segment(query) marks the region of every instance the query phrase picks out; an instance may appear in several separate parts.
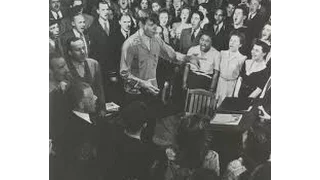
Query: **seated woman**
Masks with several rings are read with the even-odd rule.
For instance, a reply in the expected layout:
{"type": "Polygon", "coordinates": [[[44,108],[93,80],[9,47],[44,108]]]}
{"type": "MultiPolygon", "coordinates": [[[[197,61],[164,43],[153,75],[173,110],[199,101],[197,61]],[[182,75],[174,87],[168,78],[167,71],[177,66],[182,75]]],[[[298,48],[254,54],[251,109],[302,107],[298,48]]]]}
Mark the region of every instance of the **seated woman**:
{"type": "Polygon", "coordinates": [[[215,151],[209,150],[208,145],[210,139],[204,128],[210,119],[197,115],[193,115],[191,116],[186,116],[182,121],[177,131],[176,140],[176,147],[166,149],[167,156],[169,161],[167,170],[165,174],[165,180],[174,179],[174,180],[181,179],[197,179],[198,177],[209,176],[213,180],[219,176],[220,169],[219,166],[219,159],[218,155],[215,151]]]}
{"type": "Polygon", "coordinates": [[[257,40],[254,44],[254,45],[251,52],[252,56],[252,59],[245,61],[245,63],[240,73],[240,77],[238,78],[237,83],[235,88],[234,97],[245,98],[255,98],[259,96],[267,81],[269,77],[267,76],[269,75],[265,59],[267,54],[268,54],[270,47],[264,42],[260,40],[257,40]]]}
{"type": "Polygon", "coordinates": [[[243,64],[247,57],[243,55],[239,52],[239,50],[244,43],[244,35],[240,33],[235,33],[231,35],[229,42],[229,49],[225,51],[221,51],[220,73],[219,79],[218,82],[216,94],[217,102],[217,106],[218,106],[222,103],[226,96],[227,97],[231,97],[233,94],[233,92],[243,64]]]}
{"type": "Polygon", "coordinates": [[[194,46],[189,49],[187,55],[192,63],[188,63],[185,69],[183,80],[183,88],[186,89],[186,88],[195,89],[197,88],[209,90],[213,92],[215,91],[220,69],[220,52],[216,50],[216,49],[212,47],[212,41],[211,37],[208,33],[204,33],[201,37],[198,46],[194,46]]]}

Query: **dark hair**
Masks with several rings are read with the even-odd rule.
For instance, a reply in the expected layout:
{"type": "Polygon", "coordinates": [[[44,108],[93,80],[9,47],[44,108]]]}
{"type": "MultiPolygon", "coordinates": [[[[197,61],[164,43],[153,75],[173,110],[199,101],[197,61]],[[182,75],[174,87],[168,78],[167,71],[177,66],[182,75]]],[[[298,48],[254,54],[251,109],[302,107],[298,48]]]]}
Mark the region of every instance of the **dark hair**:
{"type": "Polygon", "coordinates": [[[74,22],[76,16],[82,16],[83,18],[85,17],[81,14],[79,13],[75,13],[71,15],[71,20],[74,22]]]}
{"type": "Polygon", "coordinates": [[[214,14],[217,12],[215,11],[221,10],[222,12],[223,17],[226,17],[227,15],[227,13],[225,9],[221,7],[219,7],[214,10],[214,14]]]}
{"type": "MultiPolygon", "coordinates": [[[[168,17],[168,20],[167,25],[172,24],[170,23],[172,19],[172,18],[169,12],[166,8],[161,8],[159,11],[159,17],[161,13],[167,13],[168,17]]],[[[160,23],[160,22],[159,21],[159,23],[160,23]]]]}
{"type": "Polygon", "coordinates": [[[177,132],[177,136],[176,138],[179,151],[178,154],[178,158],[181,162],[181,165],[190,168],[195,168],[201,166],[202,163],[207,152],[208,146],[206,132],[204,128],[209,120],[209,119],[203,116],[197,115],[190,115],[192,116],[187,116],[183,118],[177,132]]]}
{"type": "Polygon", "coordinates": [[[245,5],[241,4],[241,5],[236,6],[235,11],[237,9],[241,9],[244,16],[248,17],[248,9],[245,5]]]}
{"type": "Polygon", "coordinates": [[[139,17],[138,21],[145,25],[146,21],[148,20],[156,24],[158,24],[159,18],[158,20],[158,15],[156,13],[152,13],[150,14],[146,17],[139,17]]]}
{"type": "MultiPolygon", "coordinates": [[[[263,28],[267,25],[270,25],[271,27],[271,22],[269,21],[267,22],[266,22],[264,26],[263,27],[263,28]]],[[[260,33],[260,39],[262,36],[262,31],[264,30],[262,29],[260,33]]],[[[270,44],[271,42],[271,33],[269,38],[270,44]]]]}
{"type": "Polygon", "coordinates": [[[100,4],[104,4],[108,5],[109,8],[111,9],[111,8],[108,3],[102,0],[100,0],[97,2],[97,6],[96,6],[98,10],[100,5],[100,4]]]}
{"type": "Polygon", "coordinates": [[[196,10],[197,11],[193,11],[191,14],[191,18],[193,14],[198,14],[200,17],[201,22],[204,18],[204,16],[200,11],[196,10]]]}
{"type": "Polygon", "coordinates": [[[206,9],[209,15],[210,11],[210,5],[207,3],[203,3],[199,4],[197,9],[199,9],[200,5],[201,6],[205,9],[206,9]]]}
{"type": "Polygon", "coordinates": [[[67,52],[70,51],[71,51],[71,43],[74,42],[78,41],[79,40],[84,41],[80,38],[76,37],[70,37],[72,38],[68,38],[67,41],[67,52]]]}
{"type": "Polygon", "coordinates": [[[52,64],[53,59],[63,58],[63,57],[60,53],[56,52],[53,52],[49,54],[49,69],[53,69],[52,64]]]}
{"type": "MultiPolygon", "coordinates": [[[[189,15],[186,21],[188,23],[190,23],[192,13],[192,9],[187,5],[183,5],[180,9],[180,13],[179,17],[181,17],[182,12],[185,8],[186,9],[189,11],[189,15]]],[[[182,2],[184,1],[182,0],[181,0],[182,2]]]]}
{"type": "Polygon", "coordinates": [[[201,35],[201,36],[205,35],[209,37],[212,43],[212,33],[211,33],[208,31],[204,31],[201,35]]]}
{"type": "Polygon", "coordinates": [[[124,107],[120,113],[120,115],[124,123],[126,131],[132,133],[136,133],[142,128],[143,124],[147,122],[148,116],[147,112],[148,113],[146,104],[142,102],[138,101],[135,101],[124,107]]]}
{"type": "Polygon", "coordinates": [[[234,31],[232,31],[229,36],[229,42],[232,36],[236,36],[239,37],[240,40],[240,44],[243,45],[246,43],[245,38],[245,34],[240,32],[236,30],[234,31]]]}
{"type": "Polygon", "coordinates": [[[49,27],[55,24],[58,24],[59,27],[60,23],[60,20],[50,20],[49,23],[49,27]]]}
{"type": "Polygon", "coordinates": [[[70,100],[72,104],[73,108],[76,108],[81,101],[84,96],[84,90],[92,87],[87,83],[82,81],[76,81],[72,83],[70,87],[70,91],[68,93],[70,100]]]}
{"type": "MultiPolygon", "coordinates": [[[[138,3],[138,8],[141,9],[141,2],[144,0],[139,0],[138,3]]],[[[150,0],[146,0],[148,5],[148,8],[146,9],[150,9],[151,3],[150,5],[150,0]]]]}
{"type": "Polygon", "coordinates": [[[267,54],[270,50],[270,46],[266,43],[258,39],[256,39],[253,41],[253,45],[261,46],[262,47],[262,51],[267,54]]]}

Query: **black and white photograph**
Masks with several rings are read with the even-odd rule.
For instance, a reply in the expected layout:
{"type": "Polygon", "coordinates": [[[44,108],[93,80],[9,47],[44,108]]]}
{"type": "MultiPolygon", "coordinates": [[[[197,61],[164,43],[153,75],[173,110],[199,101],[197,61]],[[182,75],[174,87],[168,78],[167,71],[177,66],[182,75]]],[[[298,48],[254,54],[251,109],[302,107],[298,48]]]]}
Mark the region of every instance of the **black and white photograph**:
{"type": "Polygon", "coordinates": [[[271,0],[49,0],[49,180],[267,180],[271,179],[271,0]]]}

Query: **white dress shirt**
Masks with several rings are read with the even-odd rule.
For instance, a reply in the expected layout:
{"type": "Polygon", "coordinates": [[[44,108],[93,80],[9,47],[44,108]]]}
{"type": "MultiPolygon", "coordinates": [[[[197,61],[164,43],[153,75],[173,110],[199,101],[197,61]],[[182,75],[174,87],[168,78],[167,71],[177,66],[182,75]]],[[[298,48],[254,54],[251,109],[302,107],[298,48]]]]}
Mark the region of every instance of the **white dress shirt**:
{"type": "Polygon", "coordinates": [[[91,120],[90,121],[90,117],[88,113],[84,113],[77,111],[73,110],[72,112],[79,117],[87,122],[91,124],[93,124],[91,120]]]}
{"type": "Polygon", "coordinates": [[[63,16],[61,10],[57,12],[51,10],[52,14],[53,15],[55,19],[60,19],[64,17],[63,16]],[[59,18],[58,17],[59,14],[59,18]]]}

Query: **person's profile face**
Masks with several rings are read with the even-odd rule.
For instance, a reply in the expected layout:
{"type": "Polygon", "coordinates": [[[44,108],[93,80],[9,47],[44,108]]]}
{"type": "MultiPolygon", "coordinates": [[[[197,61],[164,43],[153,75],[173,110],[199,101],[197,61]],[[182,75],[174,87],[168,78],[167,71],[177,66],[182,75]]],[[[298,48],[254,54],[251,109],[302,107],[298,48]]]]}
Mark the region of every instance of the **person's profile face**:
{"type": "Polygon", "coordinates": [[[130,30],[131,26],[131,18],[128,16],[122,16],[119,22],[121,29],[122,29],[127,32],[128,31],[130,30]]]}
{"type": "Polygon", "coordinates": [[[196,28],[200,27],[200,21],[201,23],[200,15],[196,13],[193,13],[191,19],[191,24],[193,29],[198,29],[196,28]]]}
{"type": "Polygon", "coordinates": [[[144,31],[145,35],[151,38],[155,36],[154,35],[156,34],[157,29],[157,25],[153,22],[149,20],[147,20],[144,26],[144,31]]]}
{"type": "Polygon", "coordinates": [[[233,52],[234,52],[238,51],[241,46],[240,38],[238,36],[232,35],[229,41],[229,49],[233,52]]]}
{"type": "Polygon", "coordinates": [[[219,9],[215,12],[214,16],[215,22],[216,24],[220,24],[224,19],[223,12],[221,9],[219,9]]]}
{"type": "Polygon", "coordinates": [[[107,20],[108,18],[108,12],[110,8],[109,8],[108,4],[104,4],[100,3],[97,12],[100,18],[104,19],[102,20],[107,20]]]}
{"type": "Polygon", "coordinates": [[[128,5],[128,0],[119,0],[119,4],[121,9],[127,9],[128,5]]]}
{"type": "Polygon", "coordinates": [[[60,5],[61,6],[60,0],[51,0],[51,4],[50,5],[52,10],[57,11],[61,10],[60,9],[60,5]]]}
{"type": "Polygon", "coordinates": [[[208,52],[210,50],[212,41],[211,42],[211,38],[207,35],[205,35],[205,34],[201,36],[199,43],[200,47],[200,50],[203,52],[208,52]]]}
{"type": "Polygon", "coordinates": [[[61,58],[55,58],[51,60],[51,64],[52,68],[55,78],[57,81],[61,81],[65,80],[67,75],[69,72],[69,70],[65,61],[64,58],[60,57],[61,58]]]}
{"type": "Polygon", "coordinates": [[[56,23],[50,26],[49,27],[49,33],[54,37],[55,37],[59,36],[60,32],[59,26],[58,23],[56,23]]]}
{"type": "Polygon", "coordinates": [[[236,7],[232,4],[228,4],[228,6],[226,8],[227,16],[230,17],[233,15],[235,8],[236,7]]]}
{"type": "Polygon", "coordinates": [[[83,41],[82,40],[78,40],[74,42],[71,42],[71,56],[76,60],[80,62],[84,62],[86,57],[85,46],[83,41]]]}
{"type": "Polygon", "coordinates": [[[162,26],[166,26],[168,22],[168,18],[169,18],[167,13],[160,13],[159,16],[160,25],[162,26]]]}
{"type": "Polygon", "coordinates": [[[235,9],[233,17],[233,21],[234,25],[238,25],[240,24],[244,21],[245,17],[243,13],[242,9],[235,9]]]}
{"type": "Polygon", "coordinates": [[[73,25],[75,29],[79,32],[83,33],[85,29],[85,20],[83,16],[81,15],[76,16],[74,18],[73,25]]]}
{"type": "Polygon", "coordinates": [[[252,49],[251,51],[252,59],[253,60],[258,60],[263,59],[266,54],[266,53],[263,52],[262,48],[263,47],[255,44],[252,49]]]}
{"type": "Polygon", "coordinates": [[[92,88],[88,88],[84,89],[84,95],[81,102],[83,106],[83,111],[87,113],[92,113],[96,111],[96,103],[97,97],[98,96],[94,95],[92,88]]]}
{"type": "Polygon", "coordinates": [[[141,9],[143,10],[148,9],[148,1],[146,0],[142,0],[140,4],[141,9]]]}
{"type": "Polygon", "coordinates": [[[152,11],[154,12],[158,12],[161,7],[160,6],[157,2],[153,2],[155,3],[152,3],[152,11]]]}
{"type": "Polygon", "coordinates": [[[186,22],[187,21],[190,14],[190,13],[189,9],[183,9],[181,12],[181,13],[180,17],[183,22],[186,22]]]}

